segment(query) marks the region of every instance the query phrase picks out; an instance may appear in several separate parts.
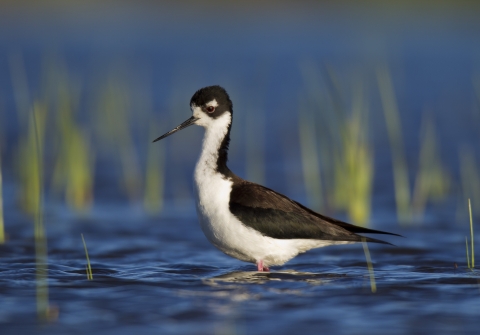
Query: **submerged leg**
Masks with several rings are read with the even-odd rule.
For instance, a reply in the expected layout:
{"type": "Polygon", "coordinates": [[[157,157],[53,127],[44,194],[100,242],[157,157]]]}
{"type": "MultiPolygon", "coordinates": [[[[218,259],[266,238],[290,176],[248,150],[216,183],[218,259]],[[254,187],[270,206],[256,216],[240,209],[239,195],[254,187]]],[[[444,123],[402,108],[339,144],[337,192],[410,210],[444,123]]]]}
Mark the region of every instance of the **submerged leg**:
{"type": "Polygon", "coordinates": [[[260,272],[268,272],[271,270],[266,266],[264,266],[263,261],[264,260],[259,260],[257,263],[257,270],[260,272]]]}

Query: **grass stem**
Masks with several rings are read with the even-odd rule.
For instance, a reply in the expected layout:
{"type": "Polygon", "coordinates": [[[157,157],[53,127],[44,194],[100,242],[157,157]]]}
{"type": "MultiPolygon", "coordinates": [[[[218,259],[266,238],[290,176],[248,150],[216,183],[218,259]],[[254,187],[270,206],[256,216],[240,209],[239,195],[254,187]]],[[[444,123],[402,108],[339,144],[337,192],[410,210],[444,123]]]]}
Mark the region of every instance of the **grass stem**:
{"type": "Polygon", "coordinates": [[[363,237],[362,242],[362,243],[369,272],[370,276],[370,284],[372,293],[375,293],[377,290],[373,265],[371,261],[371,259],[367,243],[363,237]]]}
{"type": "Polygon", "coordinates": [[[471,268],[474,268],[474,243],[473,226],[472,213],[470,197],[468,200],[469,209],[470,225],[471,244],[471,268]]]}
{"type": "Polygon", "coordinates": [[[87,279],[89,280],[93,280],[93,274],[90,261],[89,258],[88,252],[85,240],[83,234],[83,232],[81,235],[84,247],[87,263],[86,274],[87,272],[87,279]]]}
{"type": "Polygon", "coordinates": [[[43,184],[42,180],[43,172],[43,161],[41,135],[43,135],[43,129],[39,129],[39,124],[37,121],[37,113],[41,112],[39,107],[35,105],[32,112],[32,118],[34,134],[35,149],[37,162],[36,177],[37,184],[35,189],[39,192],[34,195],[37,199],[35,208],[34,225],[35,247],[36,269],[36,290],[37,312],[39,319],[48,321],[50,312],[48,297],[48,285],[47,278],[48,274],[47,261],[47,242],[43,222],[43,184]]]}

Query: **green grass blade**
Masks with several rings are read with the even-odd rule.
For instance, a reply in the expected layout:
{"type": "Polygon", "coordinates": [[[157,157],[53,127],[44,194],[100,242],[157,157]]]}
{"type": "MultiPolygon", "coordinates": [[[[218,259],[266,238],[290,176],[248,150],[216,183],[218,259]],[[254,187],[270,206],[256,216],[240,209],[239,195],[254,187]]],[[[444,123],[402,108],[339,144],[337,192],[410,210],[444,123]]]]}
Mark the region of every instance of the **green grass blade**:
{"type": "Polygon", "coordinates": [[[474,268],[474,243],[473,226],[472,215],[471,202],[469,198],[468,201],[469,209],[470,225],[471,243],[471,267],[474,268]]]}
{"type": "Polygon", "coordinates": [[[37,183],[35,189],[38,191],[33,196],[37,198],[35,202],[34,228],[35,244],[36,272],[36,277],[37,313],[40,320],[48,320],[50,312],[48,295],[49,297],[47,279],[48,275],[47,258],[47,243],[45,231],[43,223],[43,182],[42,178],[43,174],[43,149],[42,151],[44,129],[43,128],[44,123],[39,123],[37,119],[37,114],[43,112],[37,103],[33,108],[32,115],[34,142],[36,157],[36,164],[37,168],[35,172],[37,175],[35,179],[37,183]]]}
{"type": "Polygon", "coordinates": [[[370,253],[369,252],[368,246],[364,238],[362,238],[362,242],[363,248],[365,255],[370,276],[370,284],[372,293],[375,293],[377,290],[373,265],[371,261],[370,253]]]}
{"type": "Polygon", "coordinates": [[[87,270],[86,268],[87,278],[89,280],[93,280],[93,274],[90,262],[87,248],[86,243],[84,238],[83,233],[81,235],[84,247],[87,263],[87,270]]]}

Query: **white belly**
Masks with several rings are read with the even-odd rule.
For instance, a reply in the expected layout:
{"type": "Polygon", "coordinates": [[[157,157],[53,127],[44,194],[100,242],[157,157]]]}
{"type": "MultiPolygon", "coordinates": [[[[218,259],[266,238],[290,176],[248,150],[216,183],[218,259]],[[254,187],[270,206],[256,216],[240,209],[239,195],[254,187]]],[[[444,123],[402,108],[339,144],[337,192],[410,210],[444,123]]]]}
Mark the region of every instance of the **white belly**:
{"type": "Polygon", "coordinates": [[[255,263],[263,259],[265,266],[281,265],[301,253],[311,249],[334,244],[342,244],[348,242],[339,242],[303,239],[276,239],[265,236],[254,229],[242,224],[229,210],[229,201],[232,182],[226,179],[220,174],[203,170],[203,174],[198,174],[198,165],[195,174],[195,189],[197,213],[202,230],[210,242],[226,254],[243,261],[255,263]]]}

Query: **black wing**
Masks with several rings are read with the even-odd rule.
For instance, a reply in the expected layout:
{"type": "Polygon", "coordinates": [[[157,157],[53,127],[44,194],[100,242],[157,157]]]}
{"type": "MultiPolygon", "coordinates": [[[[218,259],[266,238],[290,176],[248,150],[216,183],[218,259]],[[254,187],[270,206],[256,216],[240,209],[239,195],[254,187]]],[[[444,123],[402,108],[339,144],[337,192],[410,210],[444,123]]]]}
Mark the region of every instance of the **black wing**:
{"type": "Polygon", "coordinates": [[[355,226],[317,213],[283,195],[263,186],[242,180],[235,180],[232,189],[229,206],[232,213],[246,225],[269,237],[280,239],[313,239],[339,241],[353,241],[358,242],[364,240],[369,242],[388,243],[380,240],[356,235],[358,233],[394,234],[355,226]]]}

